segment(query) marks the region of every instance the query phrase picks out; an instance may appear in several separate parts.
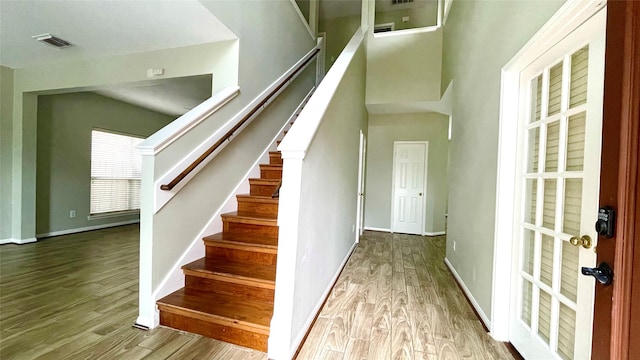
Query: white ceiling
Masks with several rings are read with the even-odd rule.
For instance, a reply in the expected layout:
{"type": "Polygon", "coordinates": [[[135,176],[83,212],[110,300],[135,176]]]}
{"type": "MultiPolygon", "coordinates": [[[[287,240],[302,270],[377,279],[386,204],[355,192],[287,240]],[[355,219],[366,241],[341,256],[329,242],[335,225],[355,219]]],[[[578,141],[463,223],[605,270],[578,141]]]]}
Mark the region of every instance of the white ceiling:
{"type": "Polygon", "coordinates": [[[0,0],[0,64],[13,68],[23,68],[73,60],[142,52],[200,44],[232,39],[236,36],[215,17],[197,0],[131,0],[127,1],[109,0],[0,0]],[[38,42],[30,37],[43,33],[50,33],[70,42],[74,46],[64,49],[58,49],[38,42]]]}
{"type": "Polygon", "coordinates": [[[184,114],[189,110],[201,103],[212,95],[212,74],[207,75],[193,76],[178,78],[151,80],[142,84],[137,84],[134,86],[125,84],[121,85],[105,86],[95,91],[98,94],[158,112],[177,117],[184,114]]]}

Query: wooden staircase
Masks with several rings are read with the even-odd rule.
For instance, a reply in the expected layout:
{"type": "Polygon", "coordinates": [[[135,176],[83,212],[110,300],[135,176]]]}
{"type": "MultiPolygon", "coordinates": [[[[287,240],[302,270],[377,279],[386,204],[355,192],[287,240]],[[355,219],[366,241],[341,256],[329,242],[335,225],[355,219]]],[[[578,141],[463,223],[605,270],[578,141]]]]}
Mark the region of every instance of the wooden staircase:
{"type": "Polygon", "coordinates": [[[278,234],[277,220],[278,200],[271,197],[279,185],[282,177],[282,160],[279,152],[269,152],[269,164],[260,164],[260,179],[249,179],[251,193],[237,196],[238,206],[237,212],[222,214],[223,232],[208,236],[203,239],[206,249],[206,257],[182,266],[185,277],[185,287],[157,301],[160,314],[160,324],[166,326],[190,332],[266,352],[274,301],[278,234]]]}

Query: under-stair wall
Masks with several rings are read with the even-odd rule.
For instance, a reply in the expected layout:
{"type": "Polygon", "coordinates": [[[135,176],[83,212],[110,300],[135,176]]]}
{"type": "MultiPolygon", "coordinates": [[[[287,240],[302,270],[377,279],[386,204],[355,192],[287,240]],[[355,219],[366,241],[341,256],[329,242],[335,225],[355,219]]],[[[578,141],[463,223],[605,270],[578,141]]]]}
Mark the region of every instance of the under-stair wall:
{"type": "Polygon", "coordinates": [[[279,227],[279,240],[274,313],[269,341],[269,358],[279,360],[291,359],[351,252],[356,246],[359,142],[360,131],[366,132],[368,117],[365,105],[365,82],[366,58],[363,30],[358,30],[343,52],[322,81],[279,147],[284,161],[282,186],[280,194],[278,223],[279,227]]]}
{"type": "MultiPolygon", "coordinates": [[[[229,71],[237,71],[240,93],[226,105],[155,155],[143,157],[143,173],[141,223],[140,280],[140,311],[137,323],[151,328],[159,324],[155,302],[161,296],[161,285],[179,267],[178,260],[200,239],[200,235],[223,206],[294,111],[315,84],[315,62],[311,63],[293,82],[217,155],[166,204],[155,213],[153,204],[154,192],[159,191],[156,181],[246,106],[256,100],[260,94],[293,66],[315,46],[315,40],[311,38],[290,1],[267,2],[238,1],[211,2],[202,0],[203,5],[208,9],[238,37],[238,67],[229,71]]],[[[172,289],[162,289],[165,294],[172,289]]]]}

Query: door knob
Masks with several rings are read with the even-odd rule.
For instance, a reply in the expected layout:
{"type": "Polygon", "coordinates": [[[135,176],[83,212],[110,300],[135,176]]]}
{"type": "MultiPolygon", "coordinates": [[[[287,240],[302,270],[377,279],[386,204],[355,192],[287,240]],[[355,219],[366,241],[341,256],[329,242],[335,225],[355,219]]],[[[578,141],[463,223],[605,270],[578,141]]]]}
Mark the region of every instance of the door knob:
{"type": "Polygon", "coordinates": [[[422,196],[422,192],[421,193],[420,191],[419,196],[422,196]]]}
{"type": "Polygon", "coordinates": [[[569,242],[574,246],[581,246],[587,249],[591,248],[592,244],[592,239],[587,235],[583,235],[583,236],[579,238],[576,236],[570,238],[569,242]]]}
{"type": "Polygon", "coordinates": [[[607,285],[611,284],[613,277],[613,272],[610,266],[606,262],[602,262],[595,268],[581,267],[581,271],[583,275],[587,275],[594,276],[598,282],[603,285],[607,285]]]}

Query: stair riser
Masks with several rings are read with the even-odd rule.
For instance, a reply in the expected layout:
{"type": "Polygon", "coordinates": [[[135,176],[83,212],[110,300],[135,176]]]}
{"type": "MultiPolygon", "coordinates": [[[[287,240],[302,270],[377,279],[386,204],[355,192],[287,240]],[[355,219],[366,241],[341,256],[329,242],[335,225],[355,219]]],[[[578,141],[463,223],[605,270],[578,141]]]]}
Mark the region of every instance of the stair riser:
{"type": "Polygon", "coordinates": [[[259,196],[272,196],[273,192],[277,189],[277,185],[262,185],[252,184],[250,188],[250,195],[259,196]]]}
{"type": "Polygon", "coordinates": [[[240,284],[195,276],[185,275],[185,287],[188,288],[212,292],[218,294],[238,297],[239,301],[246,299],[250,299],[260,301],[267,303],[273,304],[274,300],[274,290],[248,285],[240,284]]]}
{"type": "Polygon", "coordinates": [[[278,238],[278,226],[263,225],[259,225],[239,223],[235,222],[223,221],[223,231],[227,233],[234,234],[245,234],[259,236],[266,236],[272,238],[278,238]]]}
{"type": "Polygon", "coordinates": [[[267,216],[277,218],[278,210],[278,203],[262,203],[252,202],[238,201],[238,208],[237,213],[241,216],[259,216],[257,217],[267,216]]]}
{"type": "Polygon", "coordinates": [[[206,257],[209,259],[217,259],[225,261],[241,262],[244,263],[252,264],[275,265],[277,261],[277,254],[268,253],[251,251],[247,251],[236,249],[226,248],[214,246],[206,246],[206,257]]]}
{"type": "Polygon", "coordinates": [[[282,165],[283,163],[283,159],[281,158],[279,154],[277,155],[270,155],[270,164],[275,165],[282,165]]]}
{"type": "Polygon", "coordinates": [[[171,313],[167,311],[160,311],[160,324],[166,326],[189,332],[198,334],[219,340],[254,349],[264,352],[267,352],[267,345],[268,335],[255,333],[247,330],[239,329],[181,315],[171,313]]]}
{"type": "Polygon", "coordinates": [[[266,179],[281,179],[282,177],[282,170],[280,169],[272,169],[266,168],[268,169],[262,169],[260,170],[261,178],[266,179]]]}

